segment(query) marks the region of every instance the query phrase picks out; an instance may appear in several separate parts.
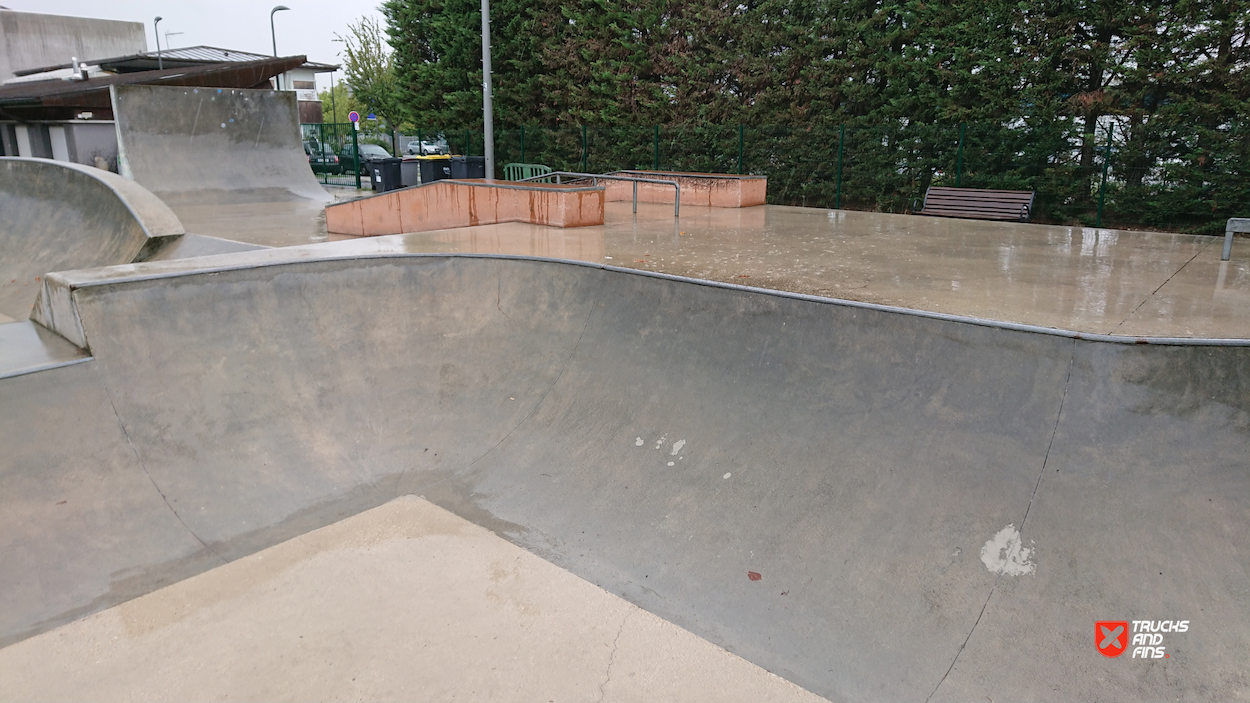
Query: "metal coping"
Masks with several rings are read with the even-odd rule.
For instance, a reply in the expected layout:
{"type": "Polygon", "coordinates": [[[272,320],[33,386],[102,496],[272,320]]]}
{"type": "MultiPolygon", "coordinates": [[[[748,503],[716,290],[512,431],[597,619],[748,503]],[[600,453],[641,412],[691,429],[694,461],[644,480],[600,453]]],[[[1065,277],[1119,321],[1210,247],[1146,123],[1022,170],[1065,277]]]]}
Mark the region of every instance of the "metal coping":
{"type": "Polygon", "coordinates": [[[88,355],[75,359],[44,364],[38,364],[14,370],[0,370],[0,380],[17,377],[54,369],[80,364],[94,360],[94,356],[88,355]]]}
{"type": "Polygon", "coordinates": [[[665,175],[674,177],[699,178],[713,180],[756,180],[767,179],[767,176],[754,174],[725,174],[669,171],[646,169],[623,169],[610,172],[611,174],[622,173],[632,173],[665,175]]]}
{"type": "Polygon", "coordinates": [[[612,272],[821,304],[881,312],[1011,331],[1039,334],[1077,340],[1129,345],[1250,347],[1250,339],[1228,338],[1140,337],[1091,333],[936,312],[754,287],[576,260],[515,255],[472,253],[395,253],[336,255],[293,260],[211,266],[192,270],[133,275],[68,284],[72,290],[251,269],[342,261],[381,259],[490,259],[558,264],[600,269],[612,272]]]}

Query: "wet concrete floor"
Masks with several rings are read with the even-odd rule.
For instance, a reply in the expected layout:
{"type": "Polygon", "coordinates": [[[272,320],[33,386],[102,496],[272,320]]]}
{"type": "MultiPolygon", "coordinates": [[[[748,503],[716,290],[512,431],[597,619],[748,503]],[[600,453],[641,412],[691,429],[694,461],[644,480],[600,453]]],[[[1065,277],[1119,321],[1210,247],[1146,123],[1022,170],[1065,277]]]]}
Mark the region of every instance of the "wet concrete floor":
{"type": "Polygon", "coordinates": [[[1219,262],[1221,240],[1217,237],[1062,226],[990,222],[779,206],[732,209],[684,207],[679,221],[673,219],[671,206],[642,204],[634,216],[630,203],[608,202],[604,226],[564,229],[516,223],[360,239],[330,235],[326,246],[344,252],[396,251],[492,253],[567,258],[758,287],[1092,333],[1138,336],[1215,337],[1250,338],[1250,242],[1237,241],[1231,262],[1219,262]]]}
{"type": "Polygon", "coordinates": [[[410,495],[46,633],[0,650],[0,700],[234,700],[763,701],[816,703],[824,700],[422,499],[410,495]]]}

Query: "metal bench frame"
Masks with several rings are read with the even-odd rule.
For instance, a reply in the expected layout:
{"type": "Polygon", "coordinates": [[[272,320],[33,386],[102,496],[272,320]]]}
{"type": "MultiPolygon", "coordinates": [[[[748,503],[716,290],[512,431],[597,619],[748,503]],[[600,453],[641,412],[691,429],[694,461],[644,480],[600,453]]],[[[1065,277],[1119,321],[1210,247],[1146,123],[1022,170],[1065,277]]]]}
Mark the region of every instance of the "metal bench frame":
{"type": "Polygon", "coordinates": [[[931,186],[926,192],[922,208],[914,214],[956,218],[1028,222],[1030,218],[1036,191],[998,190],[931,186]],[[936,195],[943,201],[937,204],[930,201],[936,195]],[[1026,203],[1023,196],[1027,196],[1026,203]]]}
{"type": "Polygon", "coordinates": [[[1222,261],[1226,261],[1230,258],[1233,239],[1235,232],[1246,233],[1250,233],[1250,218],[1231,218],[1227,221],[1225,239],[1221,259],[1222,261]]]}

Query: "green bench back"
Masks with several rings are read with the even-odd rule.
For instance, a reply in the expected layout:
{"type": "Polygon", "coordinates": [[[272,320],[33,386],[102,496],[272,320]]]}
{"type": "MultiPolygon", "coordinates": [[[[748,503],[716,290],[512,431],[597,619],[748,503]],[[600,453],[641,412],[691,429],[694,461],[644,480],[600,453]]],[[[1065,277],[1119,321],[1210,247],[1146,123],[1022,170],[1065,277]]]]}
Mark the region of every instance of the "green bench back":
{"type": "MultiPolygon", "coordinates": [[[[523,179],[547,174],[551,173],[552,169],[546,165],[536,164],[508,163],[504,168],[504,178],[508,181],[518,181],[523,179]]],[[[540,182],[550,182],[550,179],[545,179],[540,182]]]]}

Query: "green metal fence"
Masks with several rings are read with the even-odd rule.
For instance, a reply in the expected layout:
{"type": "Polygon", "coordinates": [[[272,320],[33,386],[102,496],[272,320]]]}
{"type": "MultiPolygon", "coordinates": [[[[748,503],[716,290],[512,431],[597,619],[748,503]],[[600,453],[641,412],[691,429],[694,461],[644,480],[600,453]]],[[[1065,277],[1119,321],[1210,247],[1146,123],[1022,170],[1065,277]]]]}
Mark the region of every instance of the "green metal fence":
{"type": "MultiPolygon", "coordinates": [[[[1106,118],[1088,126],[1080,119],[1018,120],[1008,124],[917,124],[774,126],[712,125],[518,127],[495,129],[496,178],[506,163],[541,163],[560,170],[599,172],[636,168],[768,175],[770,203],[902,213],[916,209],[930,185],[1036,190],[1033,222],[1221,233],[1228,217],[1250,215],[1250,132],[1241,123],[1195,124],[1159,119],[1135,123],[1127,118],[1106,118]]],[[[452,126],[424,126],[418,133],[445,137],[453,154],[482,155],[482,131],[452,126]]]]}
{"type": "Polygon", "coordinates": [[[301,124],[301,132],[305,152],[309,157],[309,166],[323,184],[358,188],[369,185],[368,176],[359,160],[359,144],[372,143],[367,137],[362,139],[351,123],[326,123],[322,124],[301,124]]]}

